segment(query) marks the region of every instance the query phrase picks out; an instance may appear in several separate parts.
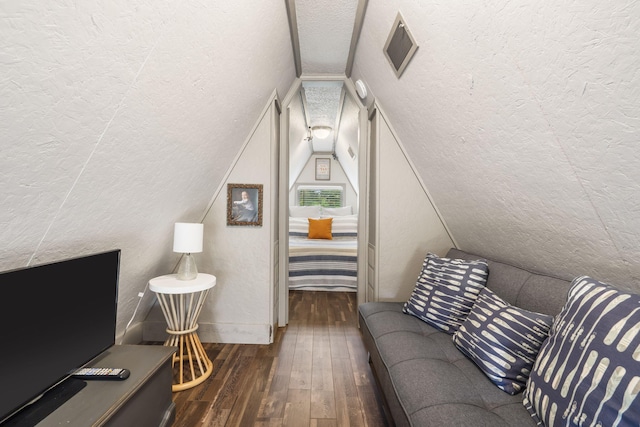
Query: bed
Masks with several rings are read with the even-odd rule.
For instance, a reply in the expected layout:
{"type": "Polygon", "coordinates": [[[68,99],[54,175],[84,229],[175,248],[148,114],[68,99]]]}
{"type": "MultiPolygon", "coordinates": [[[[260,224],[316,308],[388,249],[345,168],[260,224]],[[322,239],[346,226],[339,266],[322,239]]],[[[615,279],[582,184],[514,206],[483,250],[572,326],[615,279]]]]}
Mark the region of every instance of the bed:
{"type": "Polygon", "coordinates": [[[357,215],[345,215],[332,217],[331,232],[332,239],[323,239],[309,238],[309,218],[289,217],[289,290],[341,291],[357,292],[357,215]]]}

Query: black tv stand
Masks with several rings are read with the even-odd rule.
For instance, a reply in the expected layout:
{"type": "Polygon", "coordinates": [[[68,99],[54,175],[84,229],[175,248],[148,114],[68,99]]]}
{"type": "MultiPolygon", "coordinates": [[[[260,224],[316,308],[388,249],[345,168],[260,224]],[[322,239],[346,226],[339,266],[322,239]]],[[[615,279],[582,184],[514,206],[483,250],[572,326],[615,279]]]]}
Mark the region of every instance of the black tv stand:
{"type": "Polygon", "coordinates": [[[131,371],[130,377],[121,381],[86,381],[73,378],[69,378],[47,392],[39,399],[3,423],[2,427],[18,426],[22,427],[39,425],[46,426],[55,426],[62,425],[70,427],[103,426],[154,426],[171,426],[175,418],[175,405],[172,400],[172,376],[171,357],[177,349],[173,347],[146,345],[116,345],[107,350],[91,362],[92,365],[126,367],[131,371]]]}

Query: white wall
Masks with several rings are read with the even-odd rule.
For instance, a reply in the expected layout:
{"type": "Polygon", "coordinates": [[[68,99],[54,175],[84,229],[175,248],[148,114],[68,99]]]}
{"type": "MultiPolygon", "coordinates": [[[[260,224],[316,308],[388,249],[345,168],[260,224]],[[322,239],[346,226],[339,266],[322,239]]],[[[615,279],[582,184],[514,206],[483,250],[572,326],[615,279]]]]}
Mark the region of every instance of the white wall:
{"type": "MultiPolygon", "coordinates": [[[[277,184],[272,178],[272,172],[278,169],[272,155],[279,141],[272,137],[274,103],[270,100],[255,128],[214,198],[203,222],[206,236],[203,253],[195,255],[199,272],[216,275],[217,283],[210,293],[198,320],[199,328],[198,333],[202,342],[248,343],[259,344],[269,343],[272,337],[272,304],[269,304],[275,284],[271,281],[272,265],[271,243],[273,223],[277,201],[272,199],[272,191],[277,184]],[[262,226],[227,226],[227,184],[257,184],[263,186],[262,226]]],[[[147,341],[163,341],[166,337],[166,323],[157,303],[145,321],[143,338],[147,341]]]]}
{"type": "MultiPolygon", "coordinates": [[[[171,252],[173,222],[202,220],[213,196],[274,92],[284,95],[295,79],[285,5],[282,1],[193,3],[89,0],[75,3],[26,0],[1,3],[0,155],[0,269],[4,270],[114,248],[123,249],[117,333],[122,333],[149,278],[173,271],[179,256],[171,252]]],[[[386,115],[462,249],[566,276],[585,274],[640,290],[640,152],[637,148],[638,134],[640,3],[580,2],[427,3],[407,0],[369,2],[355,62],[353,80],[362,78],[384,107],[386,115]],[[400,80],[395,77],[381,51],[398,9],[421,46],[400,80]]],[[[139,324],[154,299],[147,291],[133,325],[139,324]]],[[[225,281],[236,283],[241,274],[225,281]]]]}
{"type": "Polygon", "coordinates": [[[416,174],[414,165],[407,156],[402,143],[398,139],[394,129],[388,122],[380,106],[375,104],[376,111],[371,130],[373,140],[370,149],[376,153],[370,153],[371,162],[369,182],[371,186],[375,212],[369,211],[368,263],[371,268],[367,270],[368,278],[367,300],[380,301],[407,301],[414,288],[426,254],[430,252],[444,257],[448,249],[456,245],[438,211],[434,206],[425,185],[416,174]]]}
{"type": "MultiPolygon", "coordinates": [[[[0,82],[0,206],[0,269],[8,269],[115,248],[122,248],[118,321],[118,336],[131,317],[149,278],[173,271],[179,255],[172,253],[173,224],[179,221],[200,222],[213,195],[275,89],[284,94],[295,79],[285,4],[275,0],[247,3],[223,2],[168,2],[105,0],[74,2],[23,1],[0,4],[0,47],[2,67],[0,82]]],[[[132,326],[140,323],[155,296],[147,292],[132,326]]],[[[225,275],[225,283],[237,283],[242,273],[232,279],[225,275]]],[[[137,339],[132,329],[126,339],[137,339]]]]}
{"type": "Polygon", "coordinates": [[[304,115],[303,106],[298,90],[297,84],[289,90],[296,92],[291,96],[291,100],[285,114],[289,114],[289,129],[283,131],[288,131],[289,147],[289,189],[292,189],[297,178],[304,168],[312,153],[311,145],[306,138],[308,132],[304,115]]]}
{"type": "MultiPolygon", "coordinates": [[[[343,206],[352,206],[353,215],[358,213],[358,202],[356,193],[339,162],[332,158],[331,154],[313,154],[309,159],[305,165],[297,179],[296,184],[305,185],[340,185],[344,187],[344,198],[343,206]],[[317,158],[331,159],[331,171],[330,180],[317,181],[315,178],[315,164],[317,158]]],[[[289,205],[297,205],[296,198],[295,184],[289,193],[289,205]]]]}
{"type": "Polygon", "coordinates": [[[567,277],[585,274],[619,285],[640,289],[640,155],[638,148],[640,91],[640,43],[640,2],[617,3],[588,0],[579,3],[562,1],[430,2],[394,0],[382,2],[369,2],[355,60],[352,80],[363,79],[382,105],[461,249],[567,277]],[[420,47],[399,80],[381,52],[399,10],[420,47]]]}
{"type": "Polygon", "coordinates": [[[359,190],[358,167],[358,156],[360,136],[359,127],[359,113],[360,107],[352,97],[347,93],[341,115],[340,126],[336,139],[336,144],[335,151],[341,166],[351,185],[357,194],[359,190]],[[351,157],[348,151],[349,147],[355,155],[355,157],[351,157]]]}

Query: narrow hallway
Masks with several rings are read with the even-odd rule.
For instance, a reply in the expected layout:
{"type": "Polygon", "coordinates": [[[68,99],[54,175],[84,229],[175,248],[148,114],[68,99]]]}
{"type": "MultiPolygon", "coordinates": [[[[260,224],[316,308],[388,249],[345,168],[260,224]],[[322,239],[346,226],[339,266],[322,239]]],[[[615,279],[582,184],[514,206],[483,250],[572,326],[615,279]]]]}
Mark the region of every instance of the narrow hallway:
{"type": "Polygon", "coordinates": [[[274,343],[269,345],[203,344],[214,364],[214,371],[210,379],[195,388],[174,394],[176,409],[175,427],[212,426],[386,426],[374,380],[367,362],[367,356],[357,324],[356,293],[311,291],[291,291],[289,295],[290,307],[290,322],[288,326],[277,331],[274,343]]]}

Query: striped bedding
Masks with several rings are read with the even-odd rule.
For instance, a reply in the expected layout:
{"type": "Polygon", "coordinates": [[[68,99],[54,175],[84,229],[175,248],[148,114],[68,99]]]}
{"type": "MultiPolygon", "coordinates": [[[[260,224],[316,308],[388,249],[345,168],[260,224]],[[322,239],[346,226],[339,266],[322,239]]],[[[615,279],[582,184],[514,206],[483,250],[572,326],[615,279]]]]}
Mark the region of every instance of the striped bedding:
{"type": "Polygon", "coordinates": [[[332,228],[333,240],[321,239],[308,239],[308,222],[306,218],[290,218],[289,257],[289,289],[294,290],[345,291],[353,292],[357,291],[357,216],[334,217],[332,228]]]}

